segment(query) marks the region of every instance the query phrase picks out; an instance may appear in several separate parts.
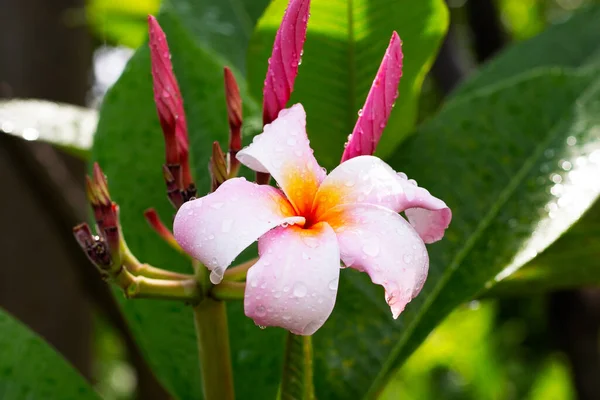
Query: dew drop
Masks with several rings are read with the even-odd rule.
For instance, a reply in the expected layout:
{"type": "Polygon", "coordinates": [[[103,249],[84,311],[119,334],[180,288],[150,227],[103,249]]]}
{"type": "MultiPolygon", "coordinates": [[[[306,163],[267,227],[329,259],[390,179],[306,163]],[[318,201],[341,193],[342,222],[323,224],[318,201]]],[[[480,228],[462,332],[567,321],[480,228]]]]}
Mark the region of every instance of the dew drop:
{"type": "Polygon", "coordinates": [[[224,270],[220,268],[216,268],[212,270],[210,274],[210,279],[211,283],[215,284],[215,285],[220,283],[221,282],[223,278],[224,270]]]}
{"type": "Polygon", "coordinates": [[[288,321],[290,321],[292,317],[290,315],[286,314],[285,314],[282,316],[283,320],[288,321]]]}
{"type": "Polygon", "coordinates": [[[267,311],[263,305],[259,305],[258,307],[257,305],[256,312],[257,316],[262,317],[266,316],[267,312],[267,311]]]}
{"type": "Polygon", "coordinates": [[[307,293],[307,288],[303,283],[299,282],[295,284],[294,283],[293,291],[293,295],[296,297],[300,298],[304,297],[307,293]]]}
{"type": "Polygon", "coordinates": [[[380,250],[378,242],[375,240],[371,240],[363,245],[362,247],[362,251],[367,255],[372,257],[376,257],[379,253],[380,250]]]}
{"type": "Polygon", "coordinates": [[[404,254],[403,259],[404,263],[409,264],[412,262],[413,258],[412,254],[404,254]]]}
{"type": "Polygon", "coordinates": [[[215,209],[221,209],[223,207],[224,203],[220,202],[215,203],[211,204],[211,207],[215,209]]]}
{"type": "Polygon", "coordinates": [[[339,278],[334,278],[336,279],[331,280],[328,285],[329,289],[333,291],[337,290],[339,281],[339,278]]]}

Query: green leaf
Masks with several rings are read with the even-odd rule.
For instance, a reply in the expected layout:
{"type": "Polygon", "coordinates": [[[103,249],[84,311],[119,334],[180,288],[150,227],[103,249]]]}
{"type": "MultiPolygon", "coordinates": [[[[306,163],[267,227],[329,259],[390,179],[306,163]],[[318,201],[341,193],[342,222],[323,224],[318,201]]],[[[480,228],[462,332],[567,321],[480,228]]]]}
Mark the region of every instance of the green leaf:
{"type": "MultiPolygon", "coordinates": [[[[201,47],[227,59],[230,65],[244,73],[246,64],[245,53],[256,22],[271,0],[238,0],[226,1],[204,0],[164,0],[164,8],[178,16],[186,29],[194,38],[201,47]]],[[[96,33],[103,39],[134,48],[140,46],[147,38],[147,14],[157,14],[161,0],[116,1],[112,0],[91,0],[86,10],[89,22],[96,33]]]]}
{"type": "Polygon", "coordinates": [[[80,374],[41,338],[32,332],[24,325],[0,308],[0,399],[7,400],[38,399],[53,400],[81,400],[90,399],[99,400],[99,397],[80,374]]]}
{"type": "MultiPolygon", "coordinates": [[[[565,22],[554,26],[531,40],[519,44],[508,49],[482,69],[482,71],[462,86],[454,97],[459,99],[476,89],[526,70],[547,66],[566,66],[599,65],[600,57],[600,42],[596,39],[600,33],[600,4],[583,9],[565,22]]],[[[597,258],[598,253],[594,251],[594,244],[600,242],[600,232],[595,222],[600,212],[600,204],[596,204],[581,221],[576,224],[553,245],[525,266],[509,276],[504,275],[504,280],[483,295],[487,297],[499,295],[515,295],[591,284],[600,281],[600,270],[589,261],[597,258]],[[589,245],[582,246],[583,242],[589,245]]],[[[574,192],[574,186],[556,176],[558,184],[554,190],[569,192],[569,196],[579,196],[585,202],[576,209],[589,207],[585,200],[594,197],[589,193],[574,192]]],[[[588,186],[582,185],[577,186],[578,190],[597,191],[596,181],[592,177],[600,172],[594,169],[595,163],[580,159],[579,163],[586,163],[585,168],[591,168],[589,172],[582,172],[588,175],[588,186]]],[[[590,158],[595,161],[600,153],[590,158]]]]}
{"type": "Polygon", "coordinates": [[[583,9],[564,22],[555,25],[533,38],[509,47],[485,65],[472,77],[459,87],[452,97],[456,98],[491,84],[496,83],[529,70],[542,67],[579,67],[586,64],[598,63],[600,52],[600,42],[598,38],[600,34],[600,5],[594,5],[583,9]]]}
{"type": "MultiPolygon", "coordinates": [[[[530,295],[534,293],[542,293],[559,289],[596,285],[600,284],[600,265],[598,261],[600,257],[600,204],[597,200],[580,220],[552,245],[524,266],[502,280],[488,291],[483,294],[484,297],[530,295]]],[[[600,184],[597,178],[600,174],[600,151],[578,161],[587,165],[587,169],[578,168],[576,174],[586,179],[589,189],[600,193],[600,184]]],[[[579,193],[571,193],[570,196],[577,195],[579,193]]],[[[562,190],[569,191],[569,186],[562,190]]],[[[586,193],[585,198],[590,198],[586,193]]]]}
{"type": "MultiPolygon", "coordinates": [[[[336,307],[330,320],[317,334],[314,341],[317,369],[315,373],[317,393],[320,398],[350,398],[375,397],[395,370],[441,320],[456,306],[472,298],[493,283],[495,276],[512,263],[519,261],[515,257],[549,216],[546,206],[557,199],[551,192],[554,174],[570,180],[564,167],[600,148],[600,82],[597,69],[583,73],[553,70],[537,72],[484,90],[447,106],[442,112],[419,129],[388,162],[397,170],[405,172],[447,203],[453,211],[454,218],[444,240],[429,246],[430,260],[429,277],[420,295],[408,305],[398,321],[393,321],[380,288],[370,283],[367,275],[343,270],[336,307]]],[[[563,223],[557,229],[563,231],[578,218],[585,209],[577,213],[560,210],[563,223]]],[[[589,205],[595,200],[596,192],[581,200],[589,205]]],[[[551,243],[542,242],[539,251],[551,243]]]]}
{"type": "Polygon", "coordinates": [[[38,140],[50,143],[83,158],[88,158],[98,117],[95,110],[71,105],[41,100],[12,100],[0,101],[0,132],[13,135],[28,140],[38,140]]]}
{"type": "MultiPolygon", "coordinates": [[[[443,0],[425,0],[421,1],[401,0],[392,2],[380,0],[313,0],[303,58],[290,104],[301,102],[305,107],[312,146],[320,163],[327,168],[332,168],[339,163],[347,136],[351,133],[357,118],[357,112],[363,105],[389,41],[393,30],[397,30],[403,42],[404,64],[397,103],[379,146],[379,154],[386,155],[405,137],[414,126],[421,85],[448,25],[448,13],[443,0]]],[[[251,41],[248,56],[249,86],[256,99],[262,99],[262,88],[275,35],[282,18],[286,1],[276,1],[271,4],[259,22],[251,41]]]]}
{"type": "MultiPolygon", "coordinates": [[[[124,234],[132,251],[143,261],[160,267],[182,272],[191,272],[190,262],[165,244],[148,227],[142,214],[147,207],[154,207],[166,222],[175,214],[167,200],[161,167],[164,162],[164,145],[160,126],[153,100],[148,46],[142,46],[135,54],[118,82],[105,96],[93,150],[93,159],[98,161],[107,175],[113,199],[119,203],[124,234]]],[[[214,139],[226,146],[228,135],[228,128],[223,81],[223,66],[210,52],[196,46],[197,41],[190,36],[176,13],[166,8],[158,18],[168,37],[175,71],[183,94],[189,131],[193,171],[201,196],[211,187],[207,166],[214,139]]],[[[175,397],[182,399],[201,399],[200,376],[192,311],[189,307],[170,302],[147,300],[124,301],[121,294],[117,294],[135,336],[158,378],[175,397]]],[[[274,398],[277,392],[281,371],[281,350],[284,343],[283,330],[262,331],[244,316],[241,303],[232,303],[228,307],[236,391],[249,399],[274,398]]],[[[247,141],[260,126],[253,125],[253,121],[260,123],[258,107],[247,94],[244,82],[238,78],[244,104],[244,133],[247,141]]]]}
{"type": "Polygon", "coordinates": [[[227,1],[205,0],[169,0],[167,5],[181,20],[185,27],[197,41],[199,45],[225,58],[235,68],[244,73],[246,68],[246,51],[256,22],[271,0],[233,0],[227,1]]]}
{"type": "Polygon", "coordinates": [[[160,0],[146,0],[126,1],[104,0],[89,0],[86,9],[86,17],[94,32],[103,40],[110,40],[111,42],[127,46],[132,48],[136,48],[144,42],[147,36],[147,24],[146,19],[148,14],[154,14],[159,10],[160,0]]]}

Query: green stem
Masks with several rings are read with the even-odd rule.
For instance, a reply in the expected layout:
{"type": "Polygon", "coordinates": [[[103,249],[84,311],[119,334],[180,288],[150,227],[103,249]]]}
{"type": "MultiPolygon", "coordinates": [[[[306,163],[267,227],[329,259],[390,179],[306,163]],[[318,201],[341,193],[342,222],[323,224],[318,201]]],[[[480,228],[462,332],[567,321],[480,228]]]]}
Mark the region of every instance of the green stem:
{"type": "Polygon", "coordinates": [[[233,375],[232,375],[226,307],[225,302],[206,298],[194,308],[195,325],[197,337],[203,388],[205,400],[233,400],[234,396],[233,375]]]}
{"type": "Polygon", "coordinates": [[[186,280],[195,278],[191,275],[174,272],[154,267],[148,264],[142,263],[137,259],[129,249],[122,239],[121,246],[122,262],[133,275],[151,278],[169,280],[186,280]]]}
{"type": "Polygon", "coordinates": [[[246,286],[245,282],[222,281],[220,284],[213,286],[210,292],[211,296],[218,300],[244,300],[245,285],[246,286]]]}
{"type": "Polygon", "coordinates": [[[312,357],[313,359],[312,340],[312,336],[300,336],[288,333],[286,341],[281,387],[281,400],[314,400],[313,370],[312,357]]]}
{"type": "Polygon", "coordinates": [[[160,299],[179,300],[191,303],[196,303],[200,301],[202,296],[198,283],[194,279],[180,280],[165,280],[148,278],[143,276],[136,276],[123,267],[112,279],[123,291],[128,298],[149,298],[160,299]]]}

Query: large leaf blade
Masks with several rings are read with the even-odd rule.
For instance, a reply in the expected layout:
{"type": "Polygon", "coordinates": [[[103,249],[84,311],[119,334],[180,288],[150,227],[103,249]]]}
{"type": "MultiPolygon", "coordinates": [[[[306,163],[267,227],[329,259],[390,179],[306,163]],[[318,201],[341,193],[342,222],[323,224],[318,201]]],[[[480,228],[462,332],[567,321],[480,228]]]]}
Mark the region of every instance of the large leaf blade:
{"type": "MultiPolygon", "coordinates": [[[[414,1],[359,0],[347,1],[313,0],[304,53],[290,104],[301,102],[307,111],[307,122],[313,148],[321,164],[328,168],[334,167],[340,160],[344,144],[356,121],[358,111],[363,105],[389,41],[393,30],[397,30],[403,42],[404,61],[403,74],[400,85],[400,94],[388,123],[387,134],[383,136],[379,148],[381,154],[386,154],[408,134],[415,122],[417,102],[422,82],[447,27],[447,10],[443,1],[436,0],[414,1]]],[[[267,67],[266,60],[270,55],[276,31],[281,21],[286,2],[278,1],[271,4],[259,22],[250,44],[248,58],[249,83],[252,93],[258,98],[262,98],[262,89],[267,67]]]]}
{"type": "MultiPolygon", "coordinates": [[[[411,302],[398,321],[392,321],[381,291],[360,274],[344,271],[337,305],[332,317],[315,338],[317,394],[324,398],[375,397],[391,374],[428,334],[454,307],[476,295],[500,272],[513,261],[513,257],[530,238],[538,223],[549,214],[543,209],[553,197],[551,174],[564,174],[560,164],[565,161],[574,163],[576,158],[600,146],[600,132],[594,128],[599,125],[600,84],[596,71],[583,72],[543,71],[491,88],[452,104],[416,132],[389,161],[395,169],[403,171],[448,203],[453,210],[454,219],[445,238],[430,247],[430,271],[428,280],[421,294],[411,302]],[[577,137],[577,144],[571,147],[566,139],[571,136],[577,137]],[[371,386],[367,394],[363,388],[371,386]]],[[[571,216],[571,224],[579,217],[571,216]]]]}
{"type": "Polygon", "coordinates": [[[57,400],[99,400],[99,397],[78,372],[52,348],[43,340],[3,310],[0,309],[0,371],[0,397],[4,400],[38,399],[57,400]]]}

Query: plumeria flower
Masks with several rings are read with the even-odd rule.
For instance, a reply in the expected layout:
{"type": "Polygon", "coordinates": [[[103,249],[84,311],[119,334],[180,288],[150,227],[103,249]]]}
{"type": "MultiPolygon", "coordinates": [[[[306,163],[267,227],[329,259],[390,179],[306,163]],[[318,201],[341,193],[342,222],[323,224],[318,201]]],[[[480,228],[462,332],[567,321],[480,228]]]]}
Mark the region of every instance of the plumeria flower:
{"type": "Polygon", "coordinates": [[[181,247],[210,270],[212,283],[219,284],[226,269],[244,249],[258,240],[259,260],[248,270],[244,300],[245,314],[261,326],[279,326],[299,335],[311,335],[321,327],[332,312],[336,299],[341,265],[366,272],[374,283],[384,286],[386,300],[395,319],[420,291],[427,276],[429,260],[425,245],[441,239],[452,217],[447,205],[372,154],[386,124],[396,98],[402,63],[401,41],[395,31],[354,129],[345,148],[341,164],[328,174],[319,165],[310,147],[306,129],[306,113],[301,103],[284,110],[292,90],[305,35],[309,0],[291,0],[276,38],[265,85],[263,109],[264,131],[255,137],[251,144],[237,153],[237,160],[263,176],[272,175],[279,188],[253,183],[241,178],[228,179],[215,191],[201,198],[183,203],[174,220],[174,235],[181,247]]]}
{"type": "Polygon", "coordinates": [[[256,171],[271,174],[281,189],[253,183],[241,178],[229,179],[210,195],[185,203],[179,211],[174,222],[175,237],[184,250],[204,263],[211,272],[213,283],[219,282],[224,271],[245,248],[258,239],[259,259],[248,271],[244,303],[245,313],[261,326],[281,326],[297,334],[310,335],[321,327],[332,311],[335,302],[340,272],[340,259],[345,266],[368,273],[374,283],[383,285],[394,318],[398,317],[406,305],[421,289],[428,272],[428,257],[425,244],[441,239],[450,219],[450,211],[445,204],[374,156],[358,156],[343,163],[327,175],[314,158],[305,129],[306,116],[302,105],[297,104],[289,109],[281,111],[277,119],[256,136],[252,144],[238,153],[238,161],[256,171]],[[405,212],[410,222],[406,221],[398,212],[405,212]]]}

